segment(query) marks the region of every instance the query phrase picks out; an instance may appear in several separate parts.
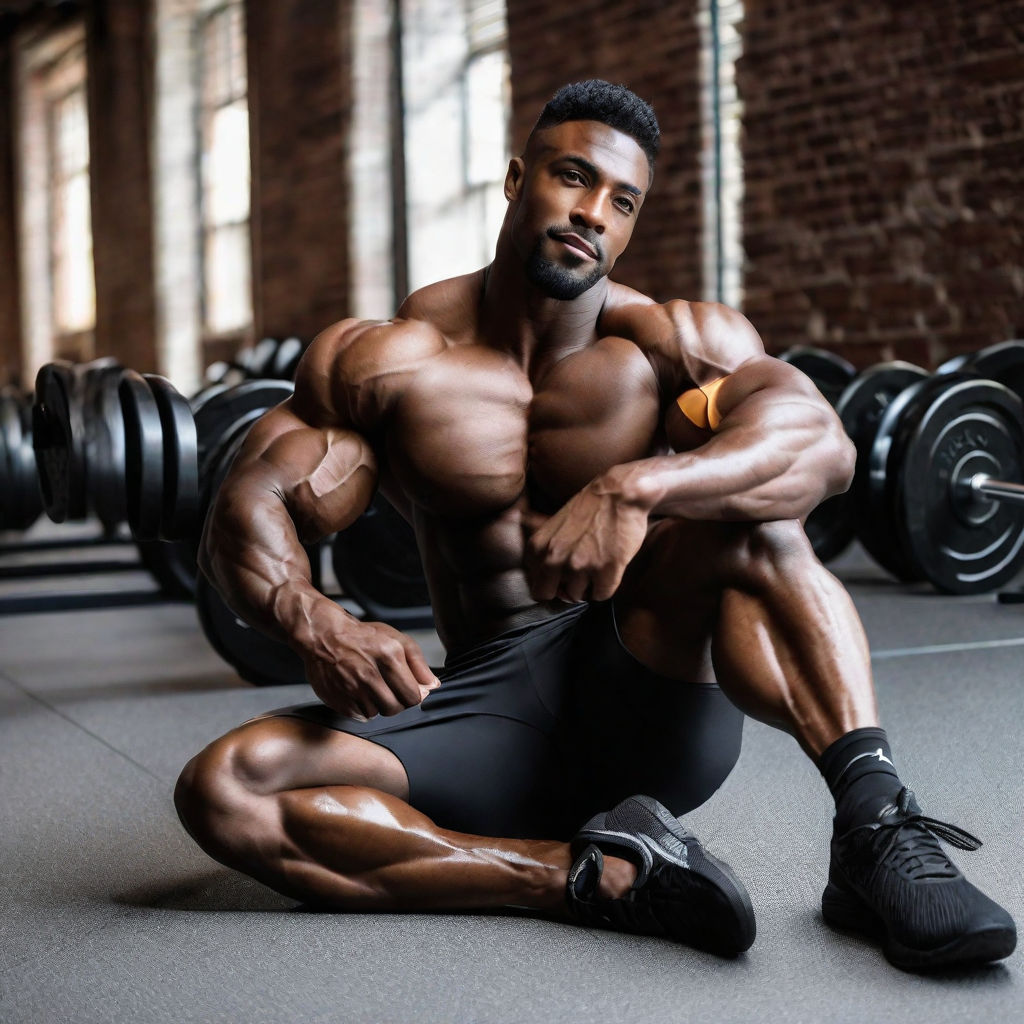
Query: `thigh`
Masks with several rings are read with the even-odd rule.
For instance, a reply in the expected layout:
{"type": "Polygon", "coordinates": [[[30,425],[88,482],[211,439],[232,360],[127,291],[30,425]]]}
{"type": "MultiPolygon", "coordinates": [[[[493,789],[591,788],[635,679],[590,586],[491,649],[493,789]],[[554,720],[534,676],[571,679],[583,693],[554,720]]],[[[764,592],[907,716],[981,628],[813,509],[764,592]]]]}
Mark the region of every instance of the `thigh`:
{"type": "Polygon", "coordinates": [[[231,773],[256,795],[299,789],[344,785],[367,786],[406,800],[409,791],[408,780],[400,760],[388,749],[356,735],[325,726],[312,717],[296,717],[271,713],[254,719],[231,731],[207,749],[216,751],[218,760],[228,765],[231,773]]]}
{"type": "Polygon", "coordinates": [[[571,709],[566,720],[573,724],[569,744],[572,766],[572,790],[580,819],[636,793],[645,793],[657,798],[679,816],[703,803],[721,786],[739,758],[744,716],[716,685],[665,678],[642,664],[623,646],[618,633],[613,602],[593,606],[577,637],[578,647],[571,709]]]}

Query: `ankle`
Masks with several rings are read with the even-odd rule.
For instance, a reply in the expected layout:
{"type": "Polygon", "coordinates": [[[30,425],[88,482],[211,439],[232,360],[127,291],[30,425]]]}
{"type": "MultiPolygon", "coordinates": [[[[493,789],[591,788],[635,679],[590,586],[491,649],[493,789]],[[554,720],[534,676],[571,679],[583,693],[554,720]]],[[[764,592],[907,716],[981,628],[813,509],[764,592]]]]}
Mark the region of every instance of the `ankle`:
{"type": "Polygon", "coordinates": [[[630,861],[622,858],[606,855],[604,859],[604,867],[597,888],[597,895],[605,899],[621,899],[631,889],[638,873],[637,867],[630,861]]]}

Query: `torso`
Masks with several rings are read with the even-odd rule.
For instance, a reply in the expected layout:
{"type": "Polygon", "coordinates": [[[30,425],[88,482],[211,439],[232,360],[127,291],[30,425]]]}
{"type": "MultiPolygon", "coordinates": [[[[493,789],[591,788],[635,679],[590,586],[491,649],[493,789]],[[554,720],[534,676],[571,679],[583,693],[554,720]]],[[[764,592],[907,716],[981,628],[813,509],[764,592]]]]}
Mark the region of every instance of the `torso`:
{"type": "MultiPolygon", "coordinates": [[[[525,511],[550,514],[595,477],[610,467],[668,450],[662,423],[667,391],[657,356],[633,330],[634,314],[602,316],[592,341],[553,362],[525,369],[506,353],[495,349],[463,318],[457,330],[445,330],[445,309],[451,308],[451,285],[480,289],[476,274],[450,283],[435,318],[430,316],[430,293],[419,299],[419,316],[437,327],[443,342],[428,346],[405,372],[374,378],[375,405],[384,410],[378,429],[368,432],[377,450],[382,491],[410,518],[416,530],[430,587],[438,632],[450,650],[462,648],[524,622],[549,615],[554,608],[537,604],[530,596],[523,570],[524,538],[522,522],[525,511]]],[[[637,295],[622,288],[619,297],[637,295]]]]}

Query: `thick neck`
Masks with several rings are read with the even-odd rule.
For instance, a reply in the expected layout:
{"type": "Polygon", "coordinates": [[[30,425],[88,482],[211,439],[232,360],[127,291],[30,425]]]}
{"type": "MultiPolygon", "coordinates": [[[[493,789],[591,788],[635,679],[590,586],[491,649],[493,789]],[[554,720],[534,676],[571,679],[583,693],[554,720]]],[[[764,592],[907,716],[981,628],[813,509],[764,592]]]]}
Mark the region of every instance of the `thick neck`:
{"type": "Polygon", "coordinates": [[[490,346],[508,352],[529,374],[537,364],[555,361],[570,352],[591,344],[596,337],[598,320],[607,298],[608,281],[604,278],[574,300],[557,300],[543,293],[527,279],[523,259],[515,252],[507,232],[502,232],[497,244],[495,259],[485,271],[480,314],[482,333],[490,346]]]}

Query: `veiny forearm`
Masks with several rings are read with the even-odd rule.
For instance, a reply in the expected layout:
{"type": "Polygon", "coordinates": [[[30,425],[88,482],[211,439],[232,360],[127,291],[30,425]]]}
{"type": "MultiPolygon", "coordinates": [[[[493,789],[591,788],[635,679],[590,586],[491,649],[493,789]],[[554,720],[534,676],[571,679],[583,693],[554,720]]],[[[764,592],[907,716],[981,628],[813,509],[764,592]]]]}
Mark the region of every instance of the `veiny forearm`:
{"type": "Polygon", "coordinates": [[[235,487],[220,495],[206,526],[200,556],[200,565],[232,609],[248,623],[282,642],[298,642],[307,632],[316,606],[327,599],[313,587],[310,563],[293,521],[280,497],[267,489],[248,484],[235,487]]]}
{"type": "Polygon", "coordinates": [[[832,411],[813,396],[782,394],[767,389],[752,394],[724,417],[718,431],[701,446],[690,451],[643,460],[616,468],[610,475],[610,484],[621,488],[624,497],[646,507],[651,515],[667,515],[699,520],[766,521],[803,518],[827,496],[847,489],[856,455],[832,411]]]}

